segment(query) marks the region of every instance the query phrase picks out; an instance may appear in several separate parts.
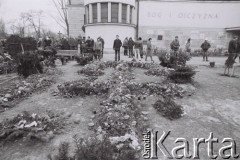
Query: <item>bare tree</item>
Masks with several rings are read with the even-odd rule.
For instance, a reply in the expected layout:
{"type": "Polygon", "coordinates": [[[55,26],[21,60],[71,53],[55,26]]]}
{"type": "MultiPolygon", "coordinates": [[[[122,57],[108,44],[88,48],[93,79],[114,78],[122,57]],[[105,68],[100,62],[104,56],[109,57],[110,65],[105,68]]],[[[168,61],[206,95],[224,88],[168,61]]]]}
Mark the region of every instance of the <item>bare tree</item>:
{"type": "Polygon", "coordinates": [[[0,37],[6,37],[7,34],[6,31],[5,23],[1,17],[0,22],[0,37]]]}
{"type": "Polygon", "coordinates": [[[34,10],[27,12],[21,14],[22,19],[26,20],[29,24],[30,28],[31,26],[34,31],[35,31],[37,39],[38,38],[42,37],[41,36],[42,21],[41,20],[43,16],[42,13],[43,15],[43,11],[32,11],[34,10]]]}
{"type": "Polygon", "coordinates": [[[53,4],[54,2],[55,7],[57,10],[59,14],[59,18],[57,18],[53,17],[56,22],[65,30],[66,30],[68,36],[69,38],[69,23],[67,11],[67,0],[52,0],[53,4]]]}

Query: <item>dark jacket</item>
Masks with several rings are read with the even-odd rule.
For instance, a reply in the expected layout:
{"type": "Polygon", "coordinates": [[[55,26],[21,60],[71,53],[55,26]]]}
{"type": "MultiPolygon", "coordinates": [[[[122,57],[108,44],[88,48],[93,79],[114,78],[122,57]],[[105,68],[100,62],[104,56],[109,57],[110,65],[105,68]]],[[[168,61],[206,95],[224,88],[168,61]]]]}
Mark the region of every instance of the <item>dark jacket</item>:
{"type": "Polygon", "coordinates": [[[94,46],[94,40],[90,39],[89,38],[86,42],[86,47],[89,48],[93,48],[94,46]]]}
{"type": "Polygon", "coordinates": [[[240,40],[238,40],[237,45],[237,47],[236,52],[239,53],[240,53],[240,40]]]}
{"type": "Polygon", "coordinates": [[[133,49],[135,42],[133,40],[129,40],[128,43],[128,47],[129,49],[133,49]]]}
{"type": "Polygon", "coordinates": [[[237,41],[233,40],[232,39],[229,43],[228,50],[229,53],[236,53],[237,49],[237,41]]]}
{"type": "Polygon", "coordinates": [[[180,46],[179,41],[177,40],[173,40],[170,45],[171,49],[175,51],[178,51],[180,46]]]}
{"type": "Polygon", "coordinates": [[[100,38],[100,40],[102,44],[102,48],[104,48],[104,45],[105,43],[103,38],[100,38]]]}
{"type": "Polygon", "coordinates": [[[211,47],[210,43],[209,43],[206,41],[202,43],[201,48],[204,50],[202,51],[206,51],[211,47]]]}
{"type": "Polygon", "coordinates": [[[116,50],[120,50],[120,49],[122,45],[122,43],[120,39],[115,39],[113,45],[113,49],[116,50]]]}

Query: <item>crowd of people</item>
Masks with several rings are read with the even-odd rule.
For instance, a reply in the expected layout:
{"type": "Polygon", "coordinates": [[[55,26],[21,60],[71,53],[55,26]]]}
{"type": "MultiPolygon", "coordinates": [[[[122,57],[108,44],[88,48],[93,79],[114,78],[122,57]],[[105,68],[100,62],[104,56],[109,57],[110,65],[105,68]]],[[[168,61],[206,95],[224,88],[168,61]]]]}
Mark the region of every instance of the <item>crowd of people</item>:
{"type": "MultiPolygon", "coordinates": [[[[144,52],[143,49],[143,41],[141,37],[137,38],[134,42],[131,36],[130,38],[126,37],[123,42],[123,44],[119,38],[119,35],[116,35],[116,38],[113,43],[113,49],[115,52],[115,61],[120,61],[120,50],[122,46],[124,49],[124,56],[128,56],[130,58],[135,58],[140,60],[140,62],[142,58],[143,59],[144,52]]],[[[153,50],[151,42],[152,39],[150,37],[147,42],[147,47],[145,61],[147,61],[147,58],[150,57],[151,59],[151,61],[153,61],[152,54],[152,50],[153,50]]]]}

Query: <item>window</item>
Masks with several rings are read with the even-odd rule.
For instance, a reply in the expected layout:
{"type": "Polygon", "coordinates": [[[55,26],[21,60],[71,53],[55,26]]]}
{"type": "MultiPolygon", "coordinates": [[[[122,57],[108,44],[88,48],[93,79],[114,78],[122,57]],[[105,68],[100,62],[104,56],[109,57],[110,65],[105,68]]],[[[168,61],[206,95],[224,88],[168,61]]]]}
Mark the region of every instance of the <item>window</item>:
{"type": "Polygon", "coordinates": [[[97,3],[93,4],[92,4],[93,18],[93,23],[97,23],[97,3]]]}
{"type": "Polygon", "coordinates": [[[122,23],[126,23],[127,15],[127,5],[126,4],[122,4],[122,23]]]}
{"type": "Polygon", "coordinates": [[[106,23],[108,22],[108,3],[101,3],[101,22],[106,23]]]}
{"type": "Polygon", "coordinates": [[[111,16],[112,14],[111,21],[113,23],[118,23],[118,12],[119,8],[118,10],[119,6],[118,3],[112,3],[111,6],[112,6],[111,11],[111,16]]]}
{"type": "Polygon", "coordinates": [[[130,7],[130,24],[134,23],[132,21],[132,19],[133,7],[130,7]]]}
{"type": "Polygon", "coordinates": [[[163,36],[162,35],[158,35],[157,39],[159,40],[163,40],[163,36]]]}

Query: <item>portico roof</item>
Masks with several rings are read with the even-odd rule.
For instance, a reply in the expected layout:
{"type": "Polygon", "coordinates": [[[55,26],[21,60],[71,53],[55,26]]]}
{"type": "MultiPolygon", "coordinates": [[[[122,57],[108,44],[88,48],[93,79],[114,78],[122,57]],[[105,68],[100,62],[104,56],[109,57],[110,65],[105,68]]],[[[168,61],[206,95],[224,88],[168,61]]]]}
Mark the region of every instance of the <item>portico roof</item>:
{"type": "Polygon", "coordinates": [[[225,28],[227,32],[228,31],[240,31],[240,27],[233,27],[229,28],[225,28]]]}

